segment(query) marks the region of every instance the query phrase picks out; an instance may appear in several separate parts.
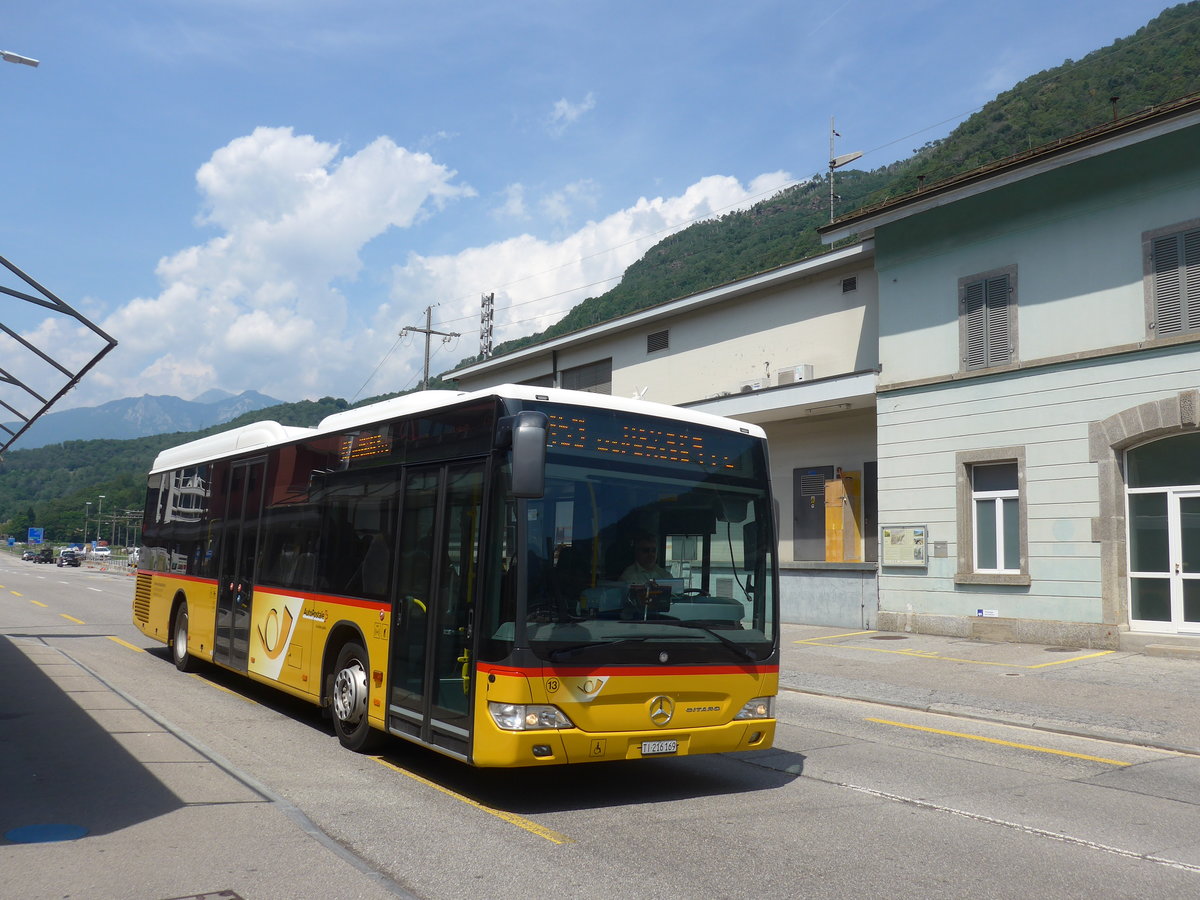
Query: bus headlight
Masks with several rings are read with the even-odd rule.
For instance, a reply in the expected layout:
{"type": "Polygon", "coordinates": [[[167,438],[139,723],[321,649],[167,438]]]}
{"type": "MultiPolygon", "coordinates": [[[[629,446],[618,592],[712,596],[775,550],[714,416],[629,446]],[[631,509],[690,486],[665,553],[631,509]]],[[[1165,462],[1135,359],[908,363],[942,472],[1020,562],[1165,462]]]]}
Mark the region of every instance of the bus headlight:
{"type": "Polygon", "coordinates": [[[558,729],[575,727],[569,718],[560,710],[553,705],[512,704],[489,702],[489,711],[498,728],[514,731],[558,729]]]}
{"type": "Polygon", "coordinates": [[[774,718],[774,697],[760,697],[749,700],[734,717],[735,720],[762,719],[774,718]]]}

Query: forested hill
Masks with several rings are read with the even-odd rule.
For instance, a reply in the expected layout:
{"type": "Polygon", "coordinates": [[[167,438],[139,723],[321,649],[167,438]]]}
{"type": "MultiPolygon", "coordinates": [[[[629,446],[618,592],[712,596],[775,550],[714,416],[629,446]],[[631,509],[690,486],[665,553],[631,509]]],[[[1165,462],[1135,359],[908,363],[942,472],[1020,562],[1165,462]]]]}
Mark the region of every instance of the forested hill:
{"type": "Polygon", "coordinates": [[[246,413],[231,421],[196,432],[166,434],[123,440],[111,439],[75,440],[33,449],[10,451],[0,466],[0,531],[22,540],[30,526],[44,527],[47,540],[55,543],[81,540],[87,502],[91,502],[92,534],[94,538],[95,516],[103,507],[106,523],[114,513],[142,510],[145,494],[145,477],[156,455],[162,450],[190,440],[266,419],[297,426],[313,426],[326,416],[350,407],[344,399],[324,398],[318,401],[283,404],[246,413]]]}
{"type": "MultiPolygon", "coordinates": [[[[836,182],[838,215],[914,190],[921,176],[924,186],[1108,122],[1147,108],[1200,91],[1200,2],[1189,2],[1168,9],[1135,33],[1091,54],[1028,78],[982,107],[943,139],[929,143],[904,160],[870,171],[839,169],[836,182]]],[[[620,284],[602,295],[585,300],[544,332],[501,344],[494,351],[498,355],[814,255],[823,249],[815,228],[829,221],[829,174],[821,173],[745,210],[697,223],[661,241],[627,269],[620,284]]]]}

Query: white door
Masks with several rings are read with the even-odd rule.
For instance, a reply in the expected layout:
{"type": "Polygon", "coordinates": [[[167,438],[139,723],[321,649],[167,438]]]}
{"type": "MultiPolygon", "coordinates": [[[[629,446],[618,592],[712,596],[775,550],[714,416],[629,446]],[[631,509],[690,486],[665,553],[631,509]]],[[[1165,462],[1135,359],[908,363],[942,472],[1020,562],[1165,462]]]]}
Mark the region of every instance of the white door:
{"type": "Polygon", "coordinates": [[[1200,492],[1178,493],[1170,494],[1169,517],[1171,580],[1171,600],[1172,620],[1177,624],[1179,632],[1200,632],[1200,492]]]}
{"type": "Polygon", "coordinates": [[[1131,625],[1135,630],[1168,633],[1200,633],[1200,489],[1133,491],[1129,494],[1130,584],[1131,625]]]}

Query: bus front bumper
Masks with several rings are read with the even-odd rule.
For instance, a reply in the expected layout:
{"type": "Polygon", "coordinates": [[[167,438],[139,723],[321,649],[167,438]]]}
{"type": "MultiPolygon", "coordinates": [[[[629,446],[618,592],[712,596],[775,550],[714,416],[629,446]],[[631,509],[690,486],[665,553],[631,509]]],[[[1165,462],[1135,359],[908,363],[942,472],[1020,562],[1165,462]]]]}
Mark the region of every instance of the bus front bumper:
{"type": "Polygon", "coordinates": [[[772,746],[776,722],[773,718],[733,722],[725,725],[676,731],[666,730],[626,732],[591,733],[574,729],[511,732],[489,727],[476,734],[471,761],[480,766],[512,767],[639,759],[665,758],[694,755],[768,749],[772,746]]]}

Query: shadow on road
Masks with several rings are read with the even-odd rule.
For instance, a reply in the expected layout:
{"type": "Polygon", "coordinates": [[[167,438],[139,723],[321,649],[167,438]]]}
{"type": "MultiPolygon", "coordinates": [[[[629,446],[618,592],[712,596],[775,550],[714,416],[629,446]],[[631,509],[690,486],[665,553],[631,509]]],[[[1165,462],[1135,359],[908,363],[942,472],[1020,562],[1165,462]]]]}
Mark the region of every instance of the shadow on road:
{"type": "Polygon", "coordinates": [[[12,843],[5,834],[34,826],[74,825],[94,835],[117,831],[175,810],[185,805],[114,738],[94,717],[117,719],[125,715],[134,719],[142,714],[61,653],[38,638],[0,636],[0,682],[8,687],[0,694],[0,771],[3,775],[3,790],[0,794],[0,845],[12,843]]]}

